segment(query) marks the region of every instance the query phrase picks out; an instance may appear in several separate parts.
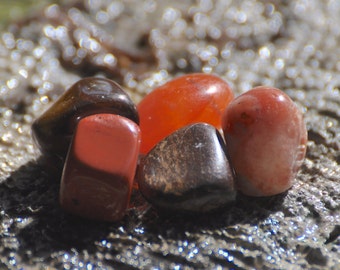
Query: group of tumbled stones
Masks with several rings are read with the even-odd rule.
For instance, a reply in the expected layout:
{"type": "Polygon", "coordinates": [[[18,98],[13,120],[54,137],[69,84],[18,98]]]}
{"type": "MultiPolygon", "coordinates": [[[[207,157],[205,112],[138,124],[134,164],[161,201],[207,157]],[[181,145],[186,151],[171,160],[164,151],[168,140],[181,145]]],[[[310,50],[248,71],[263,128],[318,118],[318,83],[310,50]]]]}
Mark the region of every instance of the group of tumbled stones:
{"type": "Polygon", "coordinates": [[[155,89],[136,106],[118,84],[110,80],[102,78],[86,78],[77,82],[34,122],[32,128],[34,140],[44,154],[59,156],[65,163],[61,182],[60,195],[61,206],[68,212],[88,218],[109,221],[115,221],[122,218],[129,203],[131,192],[136,178],[141,193],[155,208],[168,211],[197,213],[209,211],[220,208],[235,200],[237,190],[249,196],[271,196],[284,192],[290,188],[304,158],[306,150],[307,134],[301,113],[290,98],[280,90],[268,87],[260,87],[253,89],[234,99],[233,93],[227,83],[217,76],[205,74],[190,74],[175,79],[155,89]]]}

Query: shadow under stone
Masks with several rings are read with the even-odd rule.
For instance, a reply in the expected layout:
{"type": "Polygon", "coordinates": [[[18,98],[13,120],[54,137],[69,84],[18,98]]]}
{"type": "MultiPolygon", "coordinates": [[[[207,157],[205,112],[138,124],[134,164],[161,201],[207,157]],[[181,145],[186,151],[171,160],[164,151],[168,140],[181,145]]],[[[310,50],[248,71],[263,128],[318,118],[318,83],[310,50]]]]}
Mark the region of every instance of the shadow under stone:
{"type": "Polygon", "coordinates": [[[10,177],[0,184],[1,209],[4,213],[2,222],[9,222],[13,225],[10,227],[11,237],[16,239],[19,244],[16,251],[24,260],[28,253],[33,257],[44,257],[59,251],[67,251],[73,249],[90,249],[96,240],[104,238],[109,233],[111,224],[87,220],[70,215],[64,212],[60,207],[58,202],[60,182],[62,167],[58,160],[47,160],[43,157],[38,160],[24,165],[14,172],[10,177]]]}
{"type": "Polygon", "coordinates": [[[133,192],[131,200],[132,207],[127,211],[127,215],[119,222],[111,223],[88,220],[67,214],[60,207],[58,203],[60,182],[62,170],[62,161],[42,157],[36,161],[29,162],[18,169],[10,177],[0,184],[1,209],[6,219],[1,220],[6,223],[10,219],[13,225],[10,227],[11,237],[18,242],[17,248],[3,246],[8,249],[7,255],[14,251],[19,255],[24,263],[29,263],[38,258],[48,264],[53,258],[53,254],[57,254],[74,251],[85,251],[92,256],[102,249],[111,254],[124,253],[125,248],[130,248],[136,245],[139,240],[145,243],[157,243],[160,236],[166,239],[181,240],[186,238],[187,233],[199,234],[207,230],[218,231],[237,224],[255,224],[268,217],[272,212],[279,211],[286,194],[264,198],[253,198],[238,194],[234,202],[214,212],[196,215],[181,215],[157,211],[149,205],[138,191],[133,192]],[[103,239],[114,244],[111,248],[100,248],[100,243],[103,239]],[[143,227],[145,232],[141,234],[136,233],[136,229],[143,227]],[[132,241],[125,242],[127,236],[132,236],[132,241]],[[119,245],[115,247],[114,242],[118,241],[119,245]],[[122,227],[124,232],[120,232],[122,227]]]}
{"type": "Polygon", "coordinates": [[[235,201],[221,208],[209,213],[197,214],[177,214],[173,212],[161,211],[152,208],[143,215],[142,220],[143,227],[150,233],[157,235],[161,235],[167,238],[178,239],[182,238],[187,232],[194,233],[199,233],[206,230],[218,230],[239,224],[256,224],[267,218],[271,213],[283,210],[282,209],[282,203],[289,192],[285,192],[276,196],[264,197],[250,197],[238,193],[235,201]]]}

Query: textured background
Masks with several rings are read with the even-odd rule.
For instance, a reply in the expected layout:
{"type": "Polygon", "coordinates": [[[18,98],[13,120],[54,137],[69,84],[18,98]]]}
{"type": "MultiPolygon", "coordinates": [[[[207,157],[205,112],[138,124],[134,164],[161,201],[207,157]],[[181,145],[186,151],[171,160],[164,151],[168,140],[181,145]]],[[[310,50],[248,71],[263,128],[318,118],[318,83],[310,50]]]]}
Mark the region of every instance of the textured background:
{"type": "Polygon", "coordinates": [[[336,0],[258,1],[207,0],[195,1],[164,1],[142,0],[110,1],[98,0],[52,5],[33,15],[12,24],[0,33],[0,257],[0,268],[119,269],[213,269],[230,268],[265,269],[340,269],[340,154],[339,150],[340,118],[340,2],[336,0]],[[138,193],[134,194],[131,207],[123,221],[111,224],[89,221],[66,215],[57,204],[61,166],[40,156],[31,139],[30,125],[65,89],[83,76],[103,76],[116,80],[128,91],[136,102],[156,86],[180,74],[198,71],[218,74],[231,84],[236,95],[261,84],[277,86],[293,98],[304,113],[309,136],[307,157],[292,189],[283,195],[267,198],[250,198],[239,195],[235,204],[217,213],[195,217],[161,216],[148,205],[138,193]]]}

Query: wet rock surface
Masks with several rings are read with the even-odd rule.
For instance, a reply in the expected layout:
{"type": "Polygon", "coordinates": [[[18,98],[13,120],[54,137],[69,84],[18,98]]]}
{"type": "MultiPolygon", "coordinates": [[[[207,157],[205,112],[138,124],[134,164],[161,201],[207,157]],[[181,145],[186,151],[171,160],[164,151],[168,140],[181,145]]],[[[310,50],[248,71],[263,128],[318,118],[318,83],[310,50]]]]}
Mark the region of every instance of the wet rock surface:
{"type": "Polygon", "coordinates": [[[337,57],[340,53],[338,45],[340,5],[338,1],[216,1],[182,1],[178,4],[171,1],[135,1],[123,2],[102,0],[50,6],[36,16],[10,25],[1,35],[0,44],[0,150],[0,208],[0,268],[55,268],[120,269],[157,268],[200,269],[217,268],[298,269],[335,269],[339,267],[340,240],[339,232],[340,216],[339,120],[340,116],[340,66],[337,57]],[[162,216],[150,207],[138,192],[133,195],[131,207],[122,221],[115,223],[101,223],[88,221],[68,215],[61,210],[58,204],[59,183],[61,175],[61,166],[41,157],[31,138],[31,123],[56,99],[79,78],[87,76],[103,76],[121,83],[136,102],[155,87],[180,74],[199,71],[217,73],[229,83],[237,95],[260,84],[275,86],[286,92],[303,111],[308,130],[307,156],[292,188],[282,195],[265,198],[254,198],[238,195],[235,204],[216,213],[194,217],[162,216]]]}

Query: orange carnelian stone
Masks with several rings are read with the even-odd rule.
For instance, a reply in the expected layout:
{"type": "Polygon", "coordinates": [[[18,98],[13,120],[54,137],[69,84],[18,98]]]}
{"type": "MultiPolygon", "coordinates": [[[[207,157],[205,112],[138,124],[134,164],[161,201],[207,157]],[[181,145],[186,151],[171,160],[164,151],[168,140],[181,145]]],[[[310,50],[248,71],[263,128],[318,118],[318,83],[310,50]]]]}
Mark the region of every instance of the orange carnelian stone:
{"type": "Polygon", "coordinates": [[[140,118],[140,127],[142,135],[141,153],[146,154],[160,141],[168,135],[182,127],[192,123],[203,122],[208,123],[219,129],[221,128],[221,120],[222,114],[226,107],[234,97],[232,90],[226,82],[217,76],[206,74],[190,74],[175,79],[157,88],[143,99],[137,107],[140,118]]]}
{"type": "Polygon", "coordinates": [[[138,160],[140,141],[140,131],[138,125],[130,119],[118,115],[110,114],[96,114],[84,118],[80,120],[75,132],[66,161],[61,183],[60,198],[61,206],[67,211],[77,215],[93,219],[108,221],[112,221],[119,220],[124,214],[129,203],[132,186],[138,160]]]}

